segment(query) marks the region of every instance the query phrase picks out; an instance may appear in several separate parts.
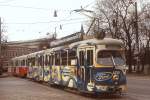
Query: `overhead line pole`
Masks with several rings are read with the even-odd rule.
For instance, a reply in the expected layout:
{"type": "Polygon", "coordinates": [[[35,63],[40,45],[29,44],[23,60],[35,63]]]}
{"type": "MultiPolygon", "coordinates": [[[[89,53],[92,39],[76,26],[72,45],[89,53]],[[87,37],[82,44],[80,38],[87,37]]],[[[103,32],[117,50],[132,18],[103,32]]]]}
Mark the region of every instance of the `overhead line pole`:
{"type": "Polygon", "coordinates": [[[0,18],[0,57],[1,55],[1,16],[0,18]]]}
{"type": "Polygon", "coordinates": [[[1,32],[2,34],[1,27],[1,16],[0,19],[0,60],[1,58],[1,32]]]}
{"type": "Polygon", "coordinates": [[[137,2],[135,2],[135,28],[136,36],[136,40],[137,54],[137,72],[139,72],[139,63],[140,65],[139,60],[139,55],[140,51],[139,44],[139,35],[138,28],[139,30],[138,23],[138,15],[137,6],[137,2]]]}
{"type": "Polygon", "coordinates": [[[2,36],[1,33],[2,35],[1,26],[1,16],[0,19],[0,74],[3,74],[1,73],[2,71],[2,61],[1,48],[1,40],[2,36]]]}

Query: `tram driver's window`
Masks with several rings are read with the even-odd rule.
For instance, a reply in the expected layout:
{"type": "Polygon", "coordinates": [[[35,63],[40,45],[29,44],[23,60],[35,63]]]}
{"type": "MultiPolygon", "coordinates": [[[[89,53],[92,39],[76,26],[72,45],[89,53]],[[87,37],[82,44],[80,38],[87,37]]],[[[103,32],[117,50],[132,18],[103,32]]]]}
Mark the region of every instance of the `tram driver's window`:
{"type": "Polygon", "coordinates": [[[93,50],[87,50],[87,65],[89,66],[93,65],[93,50]]]}

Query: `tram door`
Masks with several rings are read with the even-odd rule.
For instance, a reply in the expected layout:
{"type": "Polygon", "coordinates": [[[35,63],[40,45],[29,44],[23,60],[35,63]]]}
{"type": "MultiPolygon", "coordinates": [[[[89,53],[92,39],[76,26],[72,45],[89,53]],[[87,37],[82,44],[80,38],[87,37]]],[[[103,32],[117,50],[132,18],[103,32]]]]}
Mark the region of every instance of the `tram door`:
{"type": "Polygon", "coordinates": [[[79,60],[78,58],[79,62],[79,68],[77,69],[78,71],[78,75],[77,76],[79,81],[78,82],[78,88],[81,90],[86,90],[87,85],[90,81],[91,75],[90,74],[91,66],[93,66],[94,52],[94,48],[93,48],[87,47],[89,48],[82,48],[78,49],[78,54],[79,60]]]}

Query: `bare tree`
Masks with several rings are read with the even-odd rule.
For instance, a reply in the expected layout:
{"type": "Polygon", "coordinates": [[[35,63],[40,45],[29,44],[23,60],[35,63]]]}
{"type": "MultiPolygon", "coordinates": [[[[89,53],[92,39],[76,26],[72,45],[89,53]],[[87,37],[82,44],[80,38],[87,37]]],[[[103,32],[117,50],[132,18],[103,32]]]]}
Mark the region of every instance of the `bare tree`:
{"type": "Polygon", "coordinates": [[[150,50],[149,48],[150,44],[150,3],[146,3],[148,4],[143,5],[141,10],[141,14],[139,18],[140,19],[139,24],[140,37],[142,37],[141,40],[142,41],[141,44],[141,60],[142,68],[141,72],[145,71],[144,70],[144,66],[145,64],[149,64],[150,67],[149,58],[150,60],[150,52],[149,54],[150,50]]]}
{"type": "MultiPolygon", "coordinates": [[[[131,68],[134,63],[135,50],[136,51],[138,51],[138,53],[137,57],[141,55],[139,55],[139,50],[137,50],[140,46],[142,47],[144,37],[148,38],[146,40],[147,45],[149,45],[149,38],[146,37],[150,37],[149,32],[149,28],[145,27],[145,22],[143,21],[149,18],[149,15],[148,15],[150,10],[148,4],[144,6],[142,6],[142,10],[140,11],[137,10],[137,4],[136,2],[132,2],[132,0],[97,0],[95,9],[96,13],[94,17],[98,18],[99,20],[100,26],[97,24],[94,25],[96,26],[106,30],[107,36],[111,36],[113,38],[122,39],[125,45],[125,47],[127,63],[129,66],[129,72],[132,72],[132,68],[131,68]],[[148,17],[147,18],[143,17],[146,14],[148,17]],[[146,30],[144,29],[147,28],[146,30]]],[[[95,33],[95,29],[98,29],[94,27],[93,26],[93,30],[95,33]]],[[[139,67],[136,68],[139,70],[139,67]]],[[[138,62],[137,65],[139,65],[138,62]]]]}
{"type": "Polygon", "coordinates": [[[135,22],[134,13],[131,12],[133,11],[130,11],[132,5],[131,4],[128,0],[97,0],[96,9],[97,14],[96,17],[98,17],[100,21],[98,22],[101,22],[100,27],[106,29],[104,30],[108,33],[106,34],[110,36],[113,38],[122,39],[125,45],[126,54],[127,60],[127,62],[129,66],[129,72],[131,72],[132,71],[131,66],[132,66],[133,52],[135,46],[134,46],[136,42],[135,41],[135,35],[133,31],[133,26],[135,22]]]}
{"type": "Polygon", "coordinates": [[[4,55],[3,51],[5,51],[7,46],[6,45],[5,43],[7,42],[7,38],[4,33],[5,33],[4,28],[2,25],[1,18],[0,19],[0,74],[2,74],[3,66],[3,56],[4,58],[3,53],[4,55]]]}

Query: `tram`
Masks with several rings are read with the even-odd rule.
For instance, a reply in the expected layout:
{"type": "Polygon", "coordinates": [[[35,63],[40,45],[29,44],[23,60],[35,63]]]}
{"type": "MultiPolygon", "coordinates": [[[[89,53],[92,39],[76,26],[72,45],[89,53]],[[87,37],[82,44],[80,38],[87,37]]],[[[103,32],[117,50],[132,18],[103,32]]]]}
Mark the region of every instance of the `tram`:
{"type": "Polygon", "coordinates": [[[22,77],[26,77],[28,68],[26,62],[27,64],[27,55],[23,55],[25,56],[16,57],[11,60],[12,65],[11,70],[9,67],[9,69],[12,74],[12,75],[22,77]]]}
{"type": "MultiPolygon", "coordinates": [[[[75,42],[68,45],[63,45],[44,50],[26,55],[22,57],[23,59],[19,57],[12,59],[13,62],[23,61],[25,60],[27,67],[25,67],[25,68],[29,69],[23,72],[19,71],[21,76],[26,75],[26,77],[37,81],[47,82],[51,85],[55,85],[56,84],[65,87],[67,87],[75,89],[81,92],[88,93],[114,93],[121,92],[119,93],[125,92],[127,91],[126,70],[125,60],[124,53],[124,47],[122,41],[115,39],[109,38],[105,38],[101,40],[94,38],[95,39],[90,39],[82,41],[75,42]]],[[[16,69],[18,68],[16,63],[16,69]]],[[[17,71],[16,72],[18,75],[17,71]]]]}

